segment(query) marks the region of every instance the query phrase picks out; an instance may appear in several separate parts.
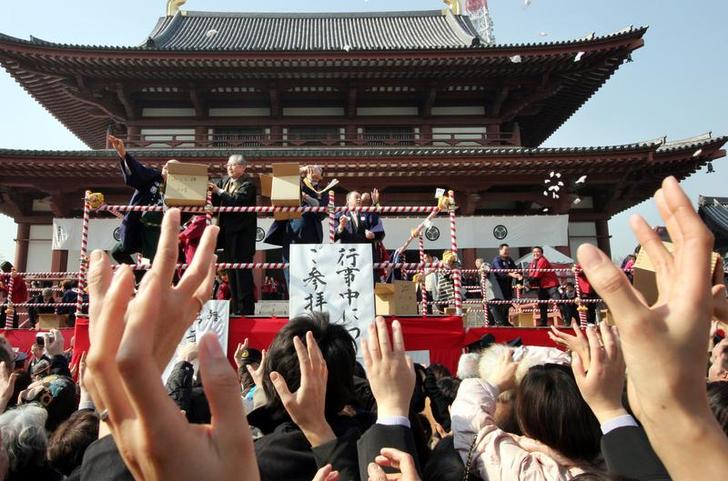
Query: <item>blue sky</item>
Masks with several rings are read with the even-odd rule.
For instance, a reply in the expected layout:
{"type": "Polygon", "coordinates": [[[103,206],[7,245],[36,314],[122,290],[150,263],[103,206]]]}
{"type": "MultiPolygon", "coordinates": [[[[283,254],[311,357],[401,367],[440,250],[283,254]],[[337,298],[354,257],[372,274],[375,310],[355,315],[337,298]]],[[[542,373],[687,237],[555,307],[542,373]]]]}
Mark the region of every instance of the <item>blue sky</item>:
{"type": "MultiPolygon", "coordinates": [[[[728,75],[728,34],[724,25],[728,14],[728,2],[724,0],[534,0],[527,9],[521,0],[489,0],[497,41],[502,43],[558,40],[580,37],[593,31],[598,34],[615,32],[629,25],[650,25],[645,46],[634,55],[635,62],[623,66],[594,97],[546,142],[544,146],[571,146],[619,144],[659,137],[682,138],[712,130],[717,135],[728,134],[728,96],[726,90],[728,75]]],[[[122,3],[82,0],[58,3],[45,0],[26,0],[22,2],[5,2],[0,20],[0,32],[23,38],[31,35],[48,40],[83,44],[134,45],[142,43],[165,8],[166,0],[127,0],[122,3]]],[[[0,70],[0,147],[34,149],[83,149],[87,148],[21,89],[4,71],[0,70]]],[[[361,11],[441,9],[441,0],[341,0],[324,2],[320,0],[269,0],[260,3],[235,0],[188,0],[185,9],[215,11],[361,11]]],[[[655,224],[659,218],[650,201],[617,216],[610,222],[613,256],[618,257],[630,252],[635,241],[627,226],[627,216],[638,211],[655,224]]],[[[715,174],[697,173],[683,184],[695,201],[699,193],[728,196],[728,160],[717,161],[715,174]]],[[[15,226],[9,218],[0,218],[0,258],[14,258],[15,226]]]]}

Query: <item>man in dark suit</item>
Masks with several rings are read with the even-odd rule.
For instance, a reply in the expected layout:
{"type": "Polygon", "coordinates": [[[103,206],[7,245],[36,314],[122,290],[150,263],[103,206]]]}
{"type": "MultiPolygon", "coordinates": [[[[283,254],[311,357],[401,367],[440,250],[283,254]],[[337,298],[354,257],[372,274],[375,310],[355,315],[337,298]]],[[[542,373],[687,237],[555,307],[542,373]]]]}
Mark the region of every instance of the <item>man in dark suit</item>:
{"type": "MultiPolygon", "coordinates": [[[[154,259],[160,234],[160,228],[162,216],[162,212],[126,212],[119,230],[120,238],[118,242],[111,251],[111,255],[117,262],[127,264],[136,264],[131,254],[139,252],[150,261],[154,259]]],[[[120,158],[120,168],[126,185],[135,189],[129,204],[133,206],[154,206],[163,204],[163,194],[167,173],[167,165],[176,160],[171,160],[160,170],[143,165],[127,152],[123,141],[108,134],[107,139],[109,143],[116,151],[120,158]]]]}
{"type": "MultiPolygon", "coordinates": [[[[223,249],[223,262],[234,263],[252,263],[255,252],[257,217],[255,213],[221,213],[218,218],[220,232],[217,245],[223,249]]],[[[210,185],[213,195],[213,205],[220,207],[235,207],[254,206],[256,202],[256,186],[246,174],[247,162],[242,155],[231,155],[226,166],[228,175],[224,177],[216,183],[210,185]]],[[[231,293],[231,314],[236,315],[253,315],[255,302],[253,293],[254,287],[252,272],[250,269],[230,269],[229,274],[229,281],[231,293]]]]}
{"type": "Polygon", "coordinates": [[[361,197],[360,193],[356,191],[351,191],[346,197],[348,212],[342,212],[337,215],[338,226],[335,233],[335,239],[344,244],[371,243],[373,246],[376,241],[384,239],[384,231],[372,224],[379,221],[378,215],[376,218],[356,210],[361,207],[361,197]]]}

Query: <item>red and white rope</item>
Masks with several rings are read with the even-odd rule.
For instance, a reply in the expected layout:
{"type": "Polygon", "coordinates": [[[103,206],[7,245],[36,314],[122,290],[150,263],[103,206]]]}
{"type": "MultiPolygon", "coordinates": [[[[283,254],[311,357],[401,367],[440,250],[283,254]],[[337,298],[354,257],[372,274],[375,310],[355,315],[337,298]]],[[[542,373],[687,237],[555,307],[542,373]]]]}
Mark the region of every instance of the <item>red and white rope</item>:
{"type": "Polygon", "coordinates": [[[212,225],[213,213],[212,206],[213,208],[212,199],[212,191],[208,189],[206,199],[206,206],[205,213],[206,221],[206,225],[212,225]]]}
{"type": "MultiPolygon", "coordinates": [[[[90,202],[89,197],[91,193],[90,191],[86,191],[84,199],[84,207],[82,224],[81,241],[80,262],[78,276],[78,288],[79,292],[84,292],[86,285],[86,275],[88,267],[88,239],[90,215],[90,202]]],[[[83,295],[77,295],[76,309],[75,313],[77,317],[81,315],[83,307],[83,295]]]]}
{"type": "Polygon", "coordinates": [[[582,329],[587,327],[588,320],[586,311],[582,307],[582,301],[581,303],[582,294],[578,278],[580,269],[578,265],[574,264],[572,267],[575,282],[574,283],[576,294],[576,299],[579,300],[577,309],[580,325],[582,329]]]}
{"type": "MultiPolygon", "coordinates": [[[[264,213],[287,212],[316,213],[329,213],[329,206],[320,206],[316,207],[308,206],[304,207],[300,206],[295,207],[277,206],[248,206],[224,207],[212,207],[212,212],[221,213],[264,213]]],[[[368,207],[358,207],[354,210],[358,212],[397,213],[430,213],[434,207],[424,206],[370,206],[368,207]]],[[[134,205],[115,205],[103,204],[95,211],[124,212],[162,212],[168,209],[164,206],[134,205]]],[[[182,206],[177,208],[182,212],[193,213],[207,213],[207,208],[203,206],[182,206]]],[[[335,207],[335,212],[347,212],[354,209],[344,206],[335,207]]]]}
{"type": "Polygon", "coordinates": [[[329,235],[330,244],[335,242],[336,220],[335,191],[329,191],[328,204],[329,235]]]}
{"type": "Polygon", "coordinates": [[[12,298],[14,285],[14,276],[12,272],[9,274],[8,289],[6,311],[6,323],[5,328],[9,329],[13,328],[13,322],[15,307],[12,302],[12,298]]]}
{"type": "Polygon", "coordinates": [[[480,269],[480,289],[482,297],[482,301],[484,312],[484,324],[486,327],[490,326],[490,321],[488,307],[489,302],[487,298],[487,273],[485,269],[480,269]]]}
{"type": "MultiPolygon", "coordinates": [[[[450,202],[449,207],[450,232],[451,242],[451,249],[457,260],[458,256],[457,233],[456,228],[456,218],[455,213],[456,207],[454,193],[451,189],[448,193],[450,202]]],[[[457,268],[452,270],[452,276],[454,291],[454,296],[456,312],[457,316],[462,316],[462,285],[461,272],[459,268],[457,268]]]]}
{"type": "MultiPolygon", "coordinates": [[[[419,271],[421,275],[420,282],[421,306],[421,315],[426,318],[427,315],[428,301],[427,297],[426,284],[426,271],[423,266],[419,271]]],[[[422,265],[426,264],[424,236],[421,232],[418,237],[418,242],[420,262],[422,265]]]]}

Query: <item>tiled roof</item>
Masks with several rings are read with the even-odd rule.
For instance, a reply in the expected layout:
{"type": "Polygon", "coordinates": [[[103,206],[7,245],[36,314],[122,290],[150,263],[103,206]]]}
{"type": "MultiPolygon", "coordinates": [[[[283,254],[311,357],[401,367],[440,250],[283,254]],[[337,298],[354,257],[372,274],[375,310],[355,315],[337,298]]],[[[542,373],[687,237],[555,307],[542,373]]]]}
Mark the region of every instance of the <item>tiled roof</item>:
{"type": "Polygon", "coordinates": [[[346,46],[351,51],[474,49],[486,51],[507,51],[536,50],[560,47],[585,47],[616,39],[643,36],[648,28],[631,26],[617,32],[580,38],[546,42],[531,42],[485,45],[478,36],[468,16],[451,14],[448,9],[431,11],[314,13],[248,13],[181,11],[175,16],[161,17],[145,42],[137,46],[83,45],[49,41],[33,36],[26,40],[0,33],[0,42],[19,45],[33,45],[39,47],[131,52],[154,51],[240,51],[261,52],[284,51],[342,51],[346,46]]]}
{"type": "Polygon", "coordinates": [[[701,196],[699,200],[699,204],[698,213],[708,227],[713,233],[715,237],[715,248],[719,250],[723,250],[728,248],[728,205],[727,207],[728,199],[724,198],[707,197],[701,196]]]}
{"type": "Polygon", "coordinates": [[[179,12],[175,17],[162,17],[147,42],[146,47],[161,50],[263,51],[339,51],[343,49],[359,50],[462,49],[480,45],[480,40],[468,17],[445,14],[439,11],[368,13],[234,13],[192,12],[179,12]]]}

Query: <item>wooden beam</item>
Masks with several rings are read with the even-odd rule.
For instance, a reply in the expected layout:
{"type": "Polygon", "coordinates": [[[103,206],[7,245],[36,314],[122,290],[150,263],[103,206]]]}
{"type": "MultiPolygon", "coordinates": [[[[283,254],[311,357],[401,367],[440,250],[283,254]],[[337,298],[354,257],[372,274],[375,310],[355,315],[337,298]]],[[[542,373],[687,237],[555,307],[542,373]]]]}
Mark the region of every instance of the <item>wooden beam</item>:
{"type": "Polygon", "coordinates": [[[487,115],[496,118],[500,116],[501,111],[502,107],[510,92],[510,88],[507,86],[503,86],[498,92],[489,108],[486,109],[487,115]]]}
{"type": "Polygon", "coordinates": [[[207,118],[208,114],[207,103],[204,96],[195,84],[190,84],[188,87],[190,100],[193,106],[195,111],[195,115],[198,120],[203,120],[207,118]]]}
{"type": "Polygon", "coordinates": [[[129,94],[129,93],[123,82],[118,82],[116,85],[116,93],[119,100],[125,110],[127,119],[130,120],[135,120],[139,115],[140,109],[134,103],[129,94]]]}
{"type": "Polygon", "coordinates": [[[357,114],[358,87],[354,85],[349,86],[347,93],[346,108],[346,113],[347,117],[352,118],[356,118],[357,114]]]}
{"type": "MultiPolygon", "coordinates": [[[[279,91],[275,83],[272,83],[268,90],[269,96],[271,115],[273,119],[280,119],[282,116],[282,108],[279,91]]],[[[309,118],[304,120],[309,120],[309,118]]]]}
{"type": "Polygon", "coordinates": [[[421,116],[427,118],[432,117],[432,109],[437,99],[438,92],[436,84],[432,83],[428,88],[422,105],[421,116]]]}

